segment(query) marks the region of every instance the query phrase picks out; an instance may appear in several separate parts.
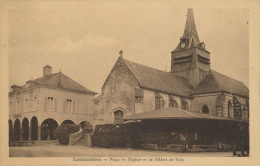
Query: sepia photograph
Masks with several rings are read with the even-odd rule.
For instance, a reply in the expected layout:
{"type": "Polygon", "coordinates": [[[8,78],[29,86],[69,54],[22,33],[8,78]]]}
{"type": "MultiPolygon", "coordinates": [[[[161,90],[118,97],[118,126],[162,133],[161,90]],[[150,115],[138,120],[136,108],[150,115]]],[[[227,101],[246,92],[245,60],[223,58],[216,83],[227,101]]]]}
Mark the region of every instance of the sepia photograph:
{"type": "Polygon", "coordinates": [[[47,157],[51,160],[60,157],[65,157],[74,165],[85,165],[101,162],[113,164],[119,161],[122,165],[154,162],[154,164],[183,164],[187,157],[216,159],[220,158],[246,161],[257,154],[252,152],[252,129],[252,121],[252,104],[252,87],[249,81],[251,71],[250,67],[250,15],[251,9],[247,7],[222,8],[182,6],[175,6],[173,2],[120,2],[83,2],[79,3],[57,3],[61,6],[33,3],[23,4],[22,7],[13,7],[7,10],[7,35],[8,50],[5,63],[7,68],[6,75],[1,74],[1,79],[7,78],[6,84],[6,118],[1,115],[1,130],[5,131],[6,142],[0,145],[7,148],[4,152],[9,159],[24,159],[28,162],[35,159],[47,157]]]}

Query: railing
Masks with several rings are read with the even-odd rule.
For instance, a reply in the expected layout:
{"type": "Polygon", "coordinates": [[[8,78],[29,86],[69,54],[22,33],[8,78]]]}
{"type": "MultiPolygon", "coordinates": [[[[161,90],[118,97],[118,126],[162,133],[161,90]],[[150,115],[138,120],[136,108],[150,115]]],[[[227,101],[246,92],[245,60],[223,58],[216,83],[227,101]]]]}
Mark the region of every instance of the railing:
{"type": "Polygon", "coordinates": [[[83,132],[83,131],[80,127],[80,129],[77,133],[69,134],[69,145],[72,145],[78,142],[79,139],[81,139],[83,132]]]}

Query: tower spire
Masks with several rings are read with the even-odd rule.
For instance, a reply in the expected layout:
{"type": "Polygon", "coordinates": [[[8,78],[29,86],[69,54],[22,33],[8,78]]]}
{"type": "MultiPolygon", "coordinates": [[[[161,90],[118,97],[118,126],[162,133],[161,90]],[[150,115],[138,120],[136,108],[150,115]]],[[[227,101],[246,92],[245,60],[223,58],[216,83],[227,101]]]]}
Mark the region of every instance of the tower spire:
{"type": "Polygon", "coordinates": [[[193,9],[189,8],[187,12],[186,25],[185,24],[184,32],[182,37],[180,37],[180,41],[175,49],[171,52],[172,56],[171,67],[171,72],[172,72],[187,79],[191,86],[197,86],[204,77],[210,70],[210,52],[207,51],[205,47],[205,43],[204,42],[200,42],[197,31],[196,27],[193,13],[193,9]]]}
{"type": "Polygon", "coordinates": [[[184,30],[183,36],[180,38],[180,42],[177,46],[175,50],[172,52],[179,51],[186,49],[195,48],[199,48],[205,51],[206,51],[204,42],[200,42],[196,27],[195,22],[193,11],[192,7],[191,9],[190,7],[187,12],[186,24],[184,30]]]}
{"type": "Polygon", "coordinates": [[[187,12],[187,16],[186,23],[184,31],[183,37],[190,37],[188,38],[194,37],[199,43],[199,39],[196,27],[193,13],[193,9],[191,8],[189,8],[187,12]]]}

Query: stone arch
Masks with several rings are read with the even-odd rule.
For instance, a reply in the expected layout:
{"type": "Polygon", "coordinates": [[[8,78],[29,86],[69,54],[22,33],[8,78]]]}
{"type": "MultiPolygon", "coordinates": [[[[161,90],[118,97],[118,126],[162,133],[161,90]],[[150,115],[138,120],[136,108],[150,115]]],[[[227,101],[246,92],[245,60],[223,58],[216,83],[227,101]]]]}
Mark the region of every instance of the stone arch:
{"type": "Polygon", "coordinates": [[[125,117],[125,111],[123,109],[119,108],[117,109],[116,109],[112,112],[113,118],[113,122],[116,123],[123,123],[124,122],[123,118],[125,117]]]}
{"type": "Polygon", "coordinates": [[[30,123],[31,133],[31,140],[38,140],[38,121],[37,117],[33,116],[31,119],[31,125],[30,123]]]}
{"type": "Polygon", "coordinates": [[[90,122],[86,121],[82,121],[80,124],[82,128],[86,133],[90,133],[93,132],[93,127],[90,122]]]}
{"type": "Polygon", "coordinates": [[[49,119],[46,119],[42,122],[41,127],[41,140],[56,140],[55,130],[58,126],[58,125],[57,121],[51,118],[47,118],[49,119]]]}
{"type": "Polygon", "coordinates": [[[207,105],[203,105],[202,108],[202,113],[209,114],[209,109],[207,105]]]}
{"type": "Polygon", "coordinates": [[[13,138],[13,125],[12,120],[9,119],[8,121],[9,127],[9,140],[12,140],[13,138]]]}
{"type": "Polygon", "coordinates": [[[18,140],[16,141],[20,140],[20,120],[18,119],[16,119],[14,123],[14,140],[18,140]]]}
{"type": "Polygon", "coordinates": [[[29,138],[29,120],[26,118],[24,118],[22,122],[22,132],[23,140],[28,140],[29,138]]]}
{"type": "Polygon", "coordinates": [[[71,120],[65,120],[60,124],[76,124],[71,120]]]}
{"type": "Polygon", "coordinates": [[[228,112],[226,113],[228,113],[228,117],[231,118],[232,114],[232,103],[229,99],[228,103],[228,107],[227,108],[228,112]]]}

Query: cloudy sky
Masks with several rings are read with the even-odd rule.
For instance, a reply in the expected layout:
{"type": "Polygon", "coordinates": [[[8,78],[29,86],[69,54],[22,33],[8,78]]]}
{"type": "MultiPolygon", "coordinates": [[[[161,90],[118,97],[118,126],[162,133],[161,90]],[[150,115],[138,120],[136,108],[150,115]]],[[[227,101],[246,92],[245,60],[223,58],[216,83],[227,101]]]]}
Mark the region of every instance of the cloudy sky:
{"type": "MultiPolygon", "coordinates": [[[[37,78],[42,76],[42,67],[48,64],[53,67],[53,73],[61,71],[68,76],[93,91],[100,92],[103,83],[111,70],[119,55],[119,51],[123,50],[123,58],[152,67],[169,71],[170,67],[171,52],[177,45],[180,38],[183,34],[187,11],[187,8],[176,8],[167,4],[161,4],[150,6],[145,4],[140,6],[132,5],[112,5],[109,7],[102,7],[102,5],[90,5],[83,8],[43,8],[17,9],[9,10],[9,85],[17,84],[22,85],[28,80],[37,78]]],[[[196,9],[195,7],[194,12],[195,20],[199,36],[201,41],[205,42],[207,50],[211,52],[211,68],[219,72],[241,81],[248,86],[249,60],[248,56],[249,52],[248,40],[249,36],[248,21],[248,9],[196,9]]]]}

